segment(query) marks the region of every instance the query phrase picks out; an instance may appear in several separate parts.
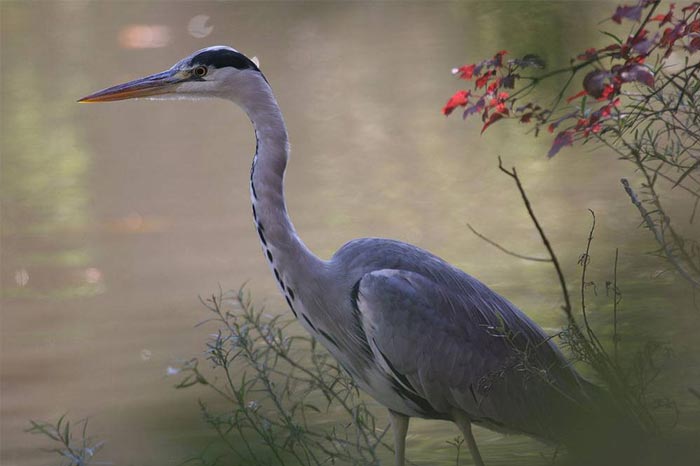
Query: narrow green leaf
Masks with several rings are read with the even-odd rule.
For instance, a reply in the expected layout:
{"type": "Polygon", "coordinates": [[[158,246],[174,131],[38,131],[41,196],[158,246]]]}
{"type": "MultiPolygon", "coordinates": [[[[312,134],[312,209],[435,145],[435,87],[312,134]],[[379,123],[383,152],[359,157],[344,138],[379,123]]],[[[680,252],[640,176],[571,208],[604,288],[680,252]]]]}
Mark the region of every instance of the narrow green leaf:
{"type": "Polygon", "coordinates": [[[681,175],[678,180],[674,183],[673,188],[677,187],[692,171],[699,167],[700,167],[700,160],[698,160],[681,175]]]}
{"type": "Polygon", "coordinates": [[[612,39],[619,45],[623,44],[622,43],[622,39],[619,38],[615,35],[607,31],[599,31],[606,36],[610,37],[612,39]]]}

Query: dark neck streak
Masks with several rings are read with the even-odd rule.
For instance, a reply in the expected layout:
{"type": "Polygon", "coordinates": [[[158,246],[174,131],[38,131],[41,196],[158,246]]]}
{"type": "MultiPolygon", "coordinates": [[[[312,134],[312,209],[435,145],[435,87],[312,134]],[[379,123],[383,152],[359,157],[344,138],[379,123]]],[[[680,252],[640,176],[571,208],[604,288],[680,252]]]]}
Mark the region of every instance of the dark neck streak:
{"type": "Polygon", "coordinates": [[[266,257],[278,283],[293,311],[295,301],[300,290],[296,289],[298,283],[313,283],[322,266],[322,262],[307,248],[298,236],[288,216],[284,196],[284,177],[289,151],[288,138],[284,122],[274,97],[270,91],[248,108],[248,113],[255,128],[256,140],[256,152],[251,169],[251,197],[256,228],[266,257]]]}

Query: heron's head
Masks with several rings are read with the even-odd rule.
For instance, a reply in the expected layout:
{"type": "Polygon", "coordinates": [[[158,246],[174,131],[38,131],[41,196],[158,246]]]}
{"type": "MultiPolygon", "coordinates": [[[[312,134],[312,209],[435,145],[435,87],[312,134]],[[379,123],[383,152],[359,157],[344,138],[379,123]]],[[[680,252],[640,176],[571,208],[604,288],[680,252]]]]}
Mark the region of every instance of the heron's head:
{"type": "Polygon", "coordinates": [[[239,102],[252,94],[262,87],[267,87],[266,80],[255,63],[244,55],[232,48],[224,46],[216,46],[200,50],[185,58],[166,71],[155,74],[102,90],[80,99],[79,102],[104,102],[140,98],[159,100],[172,99],[198,99],[210,97],[226,98],[239,102]]]}

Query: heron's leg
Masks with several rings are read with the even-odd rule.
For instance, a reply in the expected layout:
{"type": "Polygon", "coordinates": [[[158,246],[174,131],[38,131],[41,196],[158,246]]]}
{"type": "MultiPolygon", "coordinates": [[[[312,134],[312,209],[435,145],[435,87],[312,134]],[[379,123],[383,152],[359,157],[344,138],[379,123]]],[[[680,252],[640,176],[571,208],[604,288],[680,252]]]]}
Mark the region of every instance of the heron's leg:
{"type": "Polygon", "coordinates": [[[389,409],[390,421],[394,437],[395,462],[395,466],[404,466],[405,462],[405,442],[410,418],[404,415],[393,411],[389,409]]]}
{"type": "Polygon", "coordinates": [[[463,415],[457,415],[455,421],[462,432],[467,442],[468,446],[473,458],[475,466],[484,466],[484,463],[479,451],[474,437],[472,431],[471,421],[467,417],[463,415]]]}

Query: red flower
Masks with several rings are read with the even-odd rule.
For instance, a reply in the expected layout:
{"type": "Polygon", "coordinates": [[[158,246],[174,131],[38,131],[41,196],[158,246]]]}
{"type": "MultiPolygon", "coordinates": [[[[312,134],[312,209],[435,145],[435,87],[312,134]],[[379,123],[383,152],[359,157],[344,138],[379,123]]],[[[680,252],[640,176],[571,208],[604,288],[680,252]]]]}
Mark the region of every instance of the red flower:
{"type": "Polygon", "coordinates": [[[501,82],[501,80],[500,78],[496,78],[487,88],[487,93],[494,93],[494,92],[499,86],[501,82]]]}
{"type": "Polygon", "coordinates": [[[475,63],[470,65],[465,65],[461,67],[456,69],[455,74],[459,73],[459,77],[460,79],[469,80],[473,77],[475,68],[476,67],[475,63]]]}
{"type": "Polygon", "coordinates": [[[505,92],[500,92],[497,96],[490,99],[489,104],[489,108],[495,108],[496,113],[501,113],[505,115],[509,113],[507,108],[505,102],[509,96],[509,94],[505,92]]]}
{"type": "Polygon", "coordinates": [[[696,19],[687,25],[686,29],[686,33],[695,33],[700,32],[700,19],[696,19]]]}
{"type": "Polygon", "coordinates": [[[673,15],[673,10],[676,4],[672,3],[671,3],[669,11],[664,15],[662,14],[657,15],[652,18],[651,17],[651,21],[659,21],[662,23],[659,25],[663,25],[672,21],[673,15]]]}
{"type": "Polygon", "coordinates": [[[457,106],[466,106],[470,92],[471,91],[465,90],[460,90],[453,95],[442,109],[442,113],[447,116],[451,114],[457,106]]]}
{"type": "Polygon", "coordinates": [[[597,100],[602,100],[607,99],[611,96],[615,94],[616,92],[615,86],[611,84],[607,85],[606,85],[602,92],[601,97],[597,100]]]}
{"type": "Polygon", "coordinates": [[[476,80],[475,84],[475,88],[478,89],[485,86],[487,84],[488,80],[495,72],[494,70],[489,70],[482,76],[476,80]]]}
{"type": "Polygon", "coordinates": [[[495,113],[491,115],[482,128],[481,132],[483,135],[483,133],[490,125],[504,117],[505,115],[501,113],[495,113]]]}
{"type": "Polygon", "coordinates": [[[497,67],[502,67],[503,57],[507,52],[506,50],[501,50],[495,54],[493,61],[494,66],[497,67]]]}
{"type": "Polygon", "coordinates": [[[676,41],[681,37],[681,24],[680,24],[673,28],[668,27],[664,31],[660,43],[663,46],[668,46],[669,48],[673,46],[676,41]]]}
{"type": "Polygon", "coordinates": [[[577,57],[578,60],[589,60],[595,58],[597,55],[597,50],[594,48],[589,48],[588,50],[587,48],[583,54],[579,54],[577,57]]]}

